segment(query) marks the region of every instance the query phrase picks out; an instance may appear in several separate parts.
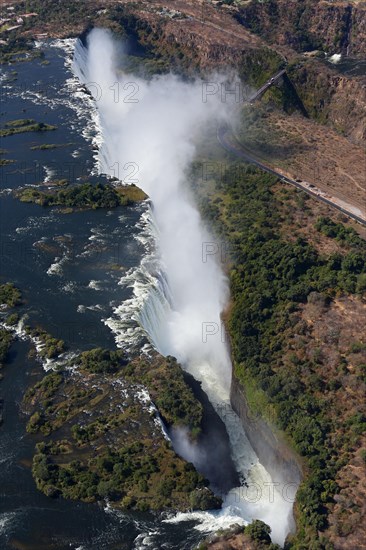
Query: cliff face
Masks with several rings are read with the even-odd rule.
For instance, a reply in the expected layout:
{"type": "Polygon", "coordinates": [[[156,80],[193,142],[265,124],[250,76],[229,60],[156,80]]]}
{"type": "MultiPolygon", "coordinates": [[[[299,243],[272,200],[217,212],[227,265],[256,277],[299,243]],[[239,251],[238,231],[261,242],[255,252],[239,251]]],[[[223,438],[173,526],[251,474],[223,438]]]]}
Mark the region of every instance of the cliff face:
{"type": "Polygon", "coordinates": [[[258,37],[249,32],[233,18],[227,14],[218,11],[208,4],[203,7],[196,3],[188,0],[183,2],[176,1],[170,3],[162,12],[162,7],[155,2],[134,4],[126,1],[123,6],[111,9],[111,18],[129,32],[135,34],[139,42],[152,51],[154,55],[168,61],[171,66],[182,66],[192,72],[196,69],[210,69],[219,66],[232,66],[238,64],[244,51],[248,51],[265,46],[264,42],[258,37]],[[174,8],[177,17],[169,17],[169,10],[174,8]]]}
{"type": "Polygon", "coordinates": [[[177,455],[166,439],[163,418],[167,427],[183,426],[185,413],[190,426],[186,425],[192,438],[199,432],[202,415],[202,407],[186,384],[180,367],[172,357],[164,358],[155,352],[147,361],[139,357],[129,360],[120,350],[112,351],[98,348],[81,354],[72,360],[72,369],[52,371],[27,391],[23,400],[23,410],[30,415],[26,432],[37,435],[38,442],[33,459],[32,473],[38,489],[48,496],[61,496],[68,499],[90,502],[106,499],[115,507],[142,511],[170,509],[183,510],[219,507],[221,503],[206,486],[207,482],[192,466],[177,455]],[[179,402],[187,409],[174,409],[179,402]]]}
{"type": "Polygon", "coordinates": [[[318,2],[311,0],[294,1],[290,2],[283,0],[271,0],[264,2],[251,1],[239,10],[238,19],[246,28],[264,37],[272,43],[289,46],[297,51],[316,49],[323,49],[330,53],[341,52],[352,57],[366,57],[366,2],[360,2],[356,3],[339,1],[333,2],[326,1],[318,2]]]}
{"type": "MultiPolygon", "coordinates": [[[[115,12],[113,17],[121,26],[137,35],[140,42],[160,60],[182,67],[184,71],[192,73],[196,71],[207,72],[214,68],[231,66],[236,68],[243,81],[258,88],[264,81],[276,72],[283,63],[283,56],[274,48],[269,48],[263,38],[280,45],[286,44],[298,49],[304,46],[304,37],[311,36],[311,47],[324,47],[315,41],[324,36],[329,41],[337,35],[341,19],[341,5],[346,9],[347,4],[312,3],[296,2],[294,9],[290,9],[280,0],[261,3],[251,3],[240,11],[239,19],[253,31],[260,32],[262,37],[257,37],[234,19],[235,11],[228,14],[220,12],[208,4],[203,15],[192,2],[174,2],[174,6],[181,11],[181,16],[177,18],[162,16],[158,8],[152,3],[149,8],[135,7],[128,11],[124,9],[115,12]]],[[[365,78],[342,75],[317,59],[305,59],[286,48],[286,54],[292,61],[286,70],[311,118],[328,125],[355,143],[362,144],[366,139],[366,95],[365,78]]],[[[363,20],[358,23],[350,23],[348,40],[342,35],[342,44],[351,44],[361,54],[366,43],[362,44],[363,28],[366,24],[363,20]],[[356,47],[356,40],[361,44],[356,47]]],[[[366,14],[366,4],[357,4],[352,10],[352,21],[366,14]]]]}
{"type": "Polygon", "coordinates": [[[297,92],[310,116],[319,122],[332,126],[336,131],[345,136],[355,143],[364,144],[366,139],[366,79],[362,77],[349,77],[338,73],[317,60],[313,59],[288,70],[289,75],[296,88],[297,92]]]}
{"type": "Polygon", "coordinates": [[[299,486],[302,476],[302,468],[296,455],[285,442],[278,430],[268,424],[261,418],[253,415],[244,390],[233,373],[231,389],[231,405],[241,420],[246,432],[248,438],[259,459],[262,464],[270,474],[273,480],[285,485],[299,486]]]}
{"type": "Polygon", "coordinates": [[[22,32],[25,37],[46,31],[50,37],[76,35],[80,33],[81,27],[102,26],[111,28],[116,34],[133,36],[137,43],[146,47],[154,61],[155,72],[168,71],[173,67],[186,73],[207,73],[220,67],[234,67],[246,84],[258,87],[282,66],[286,57],[292,67],[288,67],[288,72],[311,117],[330,126],[356,143],[365,143],[366,101],[365,79],[340,75],[315,59],[310,59],[306,62],[295,51],[322,48],[330,52],[341,52],[362,58],[366,56],[366,2],[334,2],[306,0],[287,2],[283,0],[251,1],[239,8],[218,8],[207,2],[199,3],[193,0],[172,0],[164,5],[158,0],[143,0],[137,3],[130,0],[104,2],[97,0],[98,11],[94,9],[84,0],[70,0],[73,7],[73,16],[69,16],[66,9],[50,0],[44,0],[39,18],[34,18],[22,32]]]}

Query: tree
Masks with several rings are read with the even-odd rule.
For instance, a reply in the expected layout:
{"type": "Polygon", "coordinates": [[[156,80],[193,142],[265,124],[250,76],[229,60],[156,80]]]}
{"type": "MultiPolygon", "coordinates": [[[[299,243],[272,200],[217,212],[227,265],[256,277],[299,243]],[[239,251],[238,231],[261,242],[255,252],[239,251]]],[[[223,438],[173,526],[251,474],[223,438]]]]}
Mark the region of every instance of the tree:
{"type": "Polygon", "coordinates": [[[363,273],[359,275],[357,280],[356,291],[357,293],[362,294],[366,292],[366,273],[363,273]]]}
{"type": "Polygon", "coordinates": [[[253,541],[260,542],[271,543],[270,534],[272,529],[267,524],[260,520],[255,520],[245,528],[245,533],[248,534],[253,541]]]}

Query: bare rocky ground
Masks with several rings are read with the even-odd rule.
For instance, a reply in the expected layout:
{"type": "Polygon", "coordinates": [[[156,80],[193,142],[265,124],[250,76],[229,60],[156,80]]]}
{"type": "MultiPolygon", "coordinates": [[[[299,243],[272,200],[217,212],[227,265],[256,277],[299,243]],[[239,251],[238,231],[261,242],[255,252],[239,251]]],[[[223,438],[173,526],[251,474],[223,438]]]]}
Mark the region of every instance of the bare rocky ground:
{"type": "Polygon", "coordinates": [[[309,182],[328,194],[348,203],[366,213],[366,151],[364,147],[353,144],[347,139],[341,136],[335,131],[298,114],[289,116],[279,111],[262,109],[254,106],[243,122],[240,134],[240,141],[266,163],[293,178],[309,182]]]}
{"type": "MultiPolygon", "coordinates": [[[[305,353],[311,354],[315,342],[321,346],[322,360],[317,374],[324,380],[330,380],[339,386],[340,391],[325,391],[329,403],[329,409],[338,420],[340,434],[344,437],[347,429],[357,413],[361,413],[364,396],[364,385],[360,383],[357,374],[365,368],[366,352],[365,344],[361,345],[366,316],[366,303],[354,297],[343,296],[333,301],[330,307],[321,310],[312,304],[307,304],[302,312],[302,318],[309,330],[309,338],[305,353]],[[348,362],[347,367],[340,367],[345,358],[348,362]]],[[[327,535],[337,549],[366,548],[363,521],[366,511],[366,492],[365,463],[362,451],[366,438],[359,442],[360,447],[338,473],[337,482],[341,488],[339,494],[335,495],[336,504],[332,508],[329,518],[329,525],[327,535]]]]}

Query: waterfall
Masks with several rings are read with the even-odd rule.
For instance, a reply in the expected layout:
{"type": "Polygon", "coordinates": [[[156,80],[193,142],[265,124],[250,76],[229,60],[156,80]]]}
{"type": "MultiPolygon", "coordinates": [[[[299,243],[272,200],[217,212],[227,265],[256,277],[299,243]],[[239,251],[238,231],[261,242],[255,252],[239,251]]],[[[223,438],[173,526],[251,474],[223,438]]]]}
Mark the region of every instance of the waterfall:
{"type": "MultiPolygon", "coordinates": [[[[129,344],[136,349],[151,345],[164,355],[173,355],[194,378],[202,383],[202,387],[216,411],[225,424],[230,441],[232,454],[242,485],[224,495],[224,506],[220,517],[227,519],[225,526],[241,518],[245,523],[255,518],[262,519],[272,527],[272,539],[281,545],[292,526],[292,501],[283,497],[281,484],[271,478],[259,462],[245,434],[240,420],[230,406],[231,361],[221,325],[221,314],[229,298],[228,284],[217,253],[219,247],[202,221],[186,183],[186,172],[196,155],[194,140],[202,127],[215,121],[230,120],[230,107],[214,96],[210,102],[202,101],[202,83],[198,81],[187,83],[172,75],[156,76],[150,81],[116,72],[117,56],[123,54],[109,33],[95,28],[88,37],[88,50],[79,40],[75,52],[75,72],[93,95],[103,139],[99,154],[99,171],[115,176],[118,168],[120,180],[136,176],[139,185],[149,196],[153,207],[146,210],[141,223],[140,236],[147,253],[138,269],[127,273],[121,282],[133,287],[133,297],[116,308],[112,317],[105,321],[115,333],[117,344],[129,344]]],[[[188,446],[183,434],[176,434],[175,448],[186,458],[195,462],[196,449],[188,446]]]]}

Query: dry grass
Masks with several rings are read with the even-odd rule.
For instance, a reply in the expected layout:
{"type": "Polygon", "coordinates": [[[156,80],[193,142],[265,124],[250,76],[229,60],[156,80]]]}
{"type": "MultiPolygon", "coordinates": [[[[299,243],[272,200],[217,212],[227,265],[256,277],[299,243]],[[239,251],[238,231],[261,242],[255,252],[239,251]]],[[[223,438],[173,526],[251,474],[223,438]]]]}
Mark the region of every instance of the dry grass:
{"type": "Polygon", "coordinates": [[[278,111],[266,112],[262,108],[258,108],[256,116],[251,115],[241,133],[241,137],[247,147],[252,148],[264,161],[295,179],[300,179],[314,184],[323,191],[330,195],[346,202],[366,213],[366,150],[362,146],[355,145],[329,128],[298,115],[289,116],[278,111]]]}

